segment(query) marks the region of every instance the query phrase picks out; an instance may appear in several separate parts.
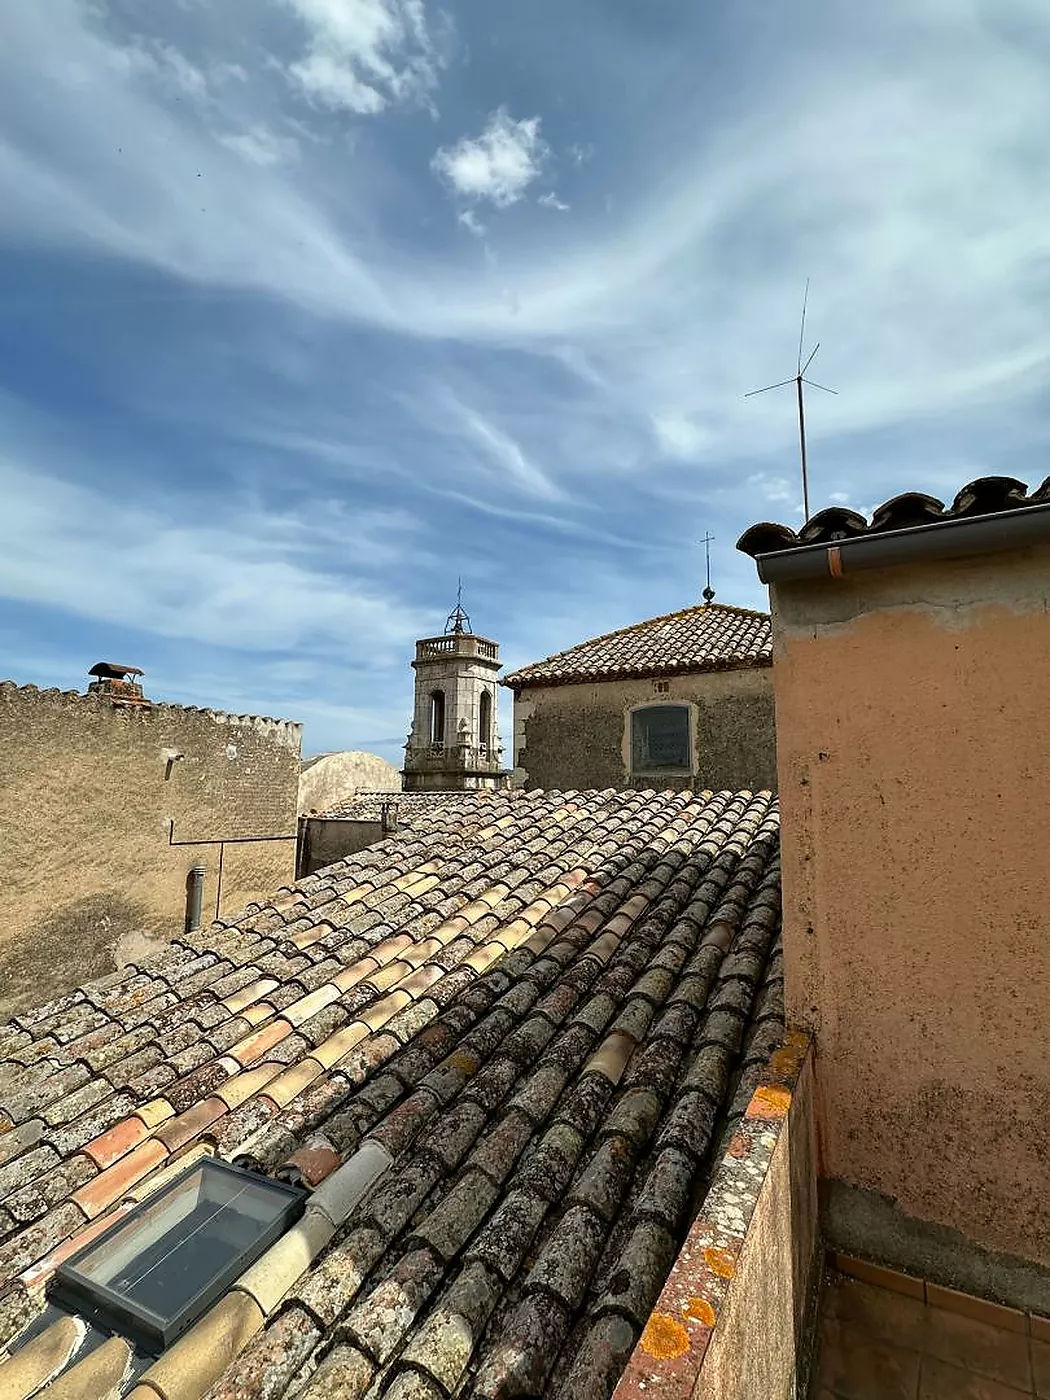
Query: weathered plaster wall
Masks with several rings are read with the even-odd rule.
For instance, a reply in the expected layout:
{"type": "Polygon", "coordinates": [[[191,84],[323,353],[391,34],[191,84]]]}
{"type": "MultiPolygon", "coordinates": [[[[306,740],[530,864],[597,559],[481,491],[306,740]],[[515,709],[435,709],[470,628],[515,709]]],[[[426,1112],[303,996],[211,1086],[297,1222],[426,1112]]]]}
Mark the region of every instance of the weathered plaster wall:
{"type": "Polygon", "coordinates": [[[767,667],[751,669],[672,676],[659,680],[622,680],[523,689],[514,702],[515,784],[527,787],[580,789],[655,785],[653,778],[634,780],[631,771],[627,715],[637,704],[686,703],[693,706],[693,775],[681,777],[658,777],[659,788],[764,789],[776,786],[772,671],[767,667]]]}
{"type": "Polygon", "coordinates": [[[364,751],[344,751],[324,754],[303,763],[299,784],[298,810],[301,814],[324,812],[354,796],[359,791],[400,791],[402,784],[400,769],[379,756],[364,751]]]}
{"type": "MultiPolygon", "coordinates": [[[[1046,990],[1050,980],[1047,697],[1050,692],[1050,550],[1043,548],[971,560],[870,572],[774,589],[774,644],[782,834],[786,987],[789,1021],[816,1032],[823,1168],[838,1201],[877,1201],[890,1212],[865,1208],[866,1238],[859,1207],[849,1247],[901,1263],[901,1234],[956,1232],[965,1245],[1050,1265],[1050,1218],[1041,1187],[1050,1173],[1050,1034],[1046,990]]],[[[842,1208],[828,1224],[842,1234],[842,1208]]],[[[952,1267],[941,1260],[939,1271],[952,1284],[952,1267]]]]}
{"type": "Polygon", "coordinates": [[[160,704],[148,709],[115,709],[107,698],[0,683],[0,963],[0,1017],[103,974],[184,930],[187,872],[199,860],[205,864],[204,916],[214,917],[219,891],[219,846],[200,844],[169,846],[170,821],[176,842],[200,842],[249,836],[292,836],[288,839],[223,846],[220,912],[232,911],[293,878],[301,729],[294,724],[160,704]]]}

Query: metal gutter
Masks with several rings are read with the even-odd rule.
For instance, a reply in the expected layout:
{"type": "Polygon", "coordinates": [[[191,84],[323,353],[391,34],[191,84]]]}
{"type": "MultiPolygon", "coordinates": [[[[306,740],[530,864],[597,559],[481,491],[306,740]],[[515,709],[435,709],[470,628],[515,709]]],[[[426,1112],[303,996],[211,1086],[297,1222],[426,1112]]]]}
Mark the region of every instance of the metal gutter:
{"type": "Polygon", "coordinates": [[[880,533],[869,533],[832,543],[801,546],[754,556],[760,580],[766,584],[817,578],[839,578],[848,573],[906,563],[977,555],[1021,547],[1050,538],[1050,502],[980,516],[947,519],[924,525],[880,533]]]}

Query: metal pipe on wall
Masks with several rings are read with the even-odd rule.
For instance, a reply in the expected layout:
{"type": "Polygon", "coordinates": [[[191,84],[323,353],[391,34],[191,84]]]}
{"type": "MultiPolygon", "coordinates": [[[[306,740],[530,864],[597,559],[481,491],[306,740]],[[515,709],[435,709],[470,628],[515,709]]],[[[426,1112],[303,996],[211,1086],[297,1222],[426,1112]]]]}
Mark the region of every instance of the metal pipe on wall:
{"type": "Polygon", "coordinates": [[[199,932],[202,924],[203,896],[206,870],[203,863],[197,863],[190,870],[187,877],[186,933],[199,932]]]}

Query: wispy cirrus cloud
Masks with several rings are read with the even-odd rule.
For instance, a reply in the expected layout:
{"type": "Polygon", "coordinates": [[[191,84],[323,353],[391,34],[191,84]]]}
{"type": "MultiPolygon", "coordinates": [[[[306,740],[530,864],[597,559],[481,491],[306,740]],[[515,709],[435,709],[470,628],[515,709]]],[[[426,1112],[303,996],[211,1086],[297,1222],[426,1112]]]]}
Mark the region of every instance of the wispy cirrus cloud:
{"type": "Polygon", "coordinates": [[[21,462],[0,456],[0,486],[5,504],[0,530],[0,595],[34,605],[61,606],[90,621],[146,630],[170,638],[247,651],[303,650],[314,656],[339,654],[353,638],[384,649],[408,646],[427,614],[397,602],[388,586],[381,589],[346,569],[348,556],[369,572],[389,566],[420,544],[412,521],[391,512],[344,512],[335,500],[315,511],[264,509],[260,501],[230,496],[202,518],[188,498],[133,505],[101,491],[45,474],[35,462],[21,462]]]}
{"type": "Polygon", "coordinates": [[[257,124],[246,130],[218,136],[221,144],[253,164],[262,167],[278,165],[298,159],[300,152],[299,143],[295,137],[274,132],[263,124],[257,124]]]}

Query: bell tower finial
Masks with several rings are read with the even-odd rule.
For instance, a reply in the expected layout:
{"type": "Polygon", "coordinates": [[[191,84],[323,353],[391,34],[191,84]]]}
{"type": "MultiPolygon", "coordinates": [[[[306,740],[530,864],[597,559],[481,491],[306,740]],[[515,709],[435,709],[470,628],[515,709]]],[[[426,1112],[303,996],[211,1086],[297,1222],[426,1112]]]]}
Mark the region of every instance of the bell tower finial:
{"type": "Polygon", "coordinates": [[[457,581],[457,599],[456,606],[446,620],[444,634],[471,634],[471,628],[470,618],[462,607],[462,581],[461,576],[457,581]]]}

